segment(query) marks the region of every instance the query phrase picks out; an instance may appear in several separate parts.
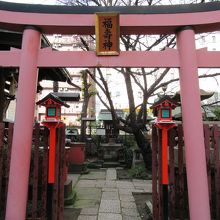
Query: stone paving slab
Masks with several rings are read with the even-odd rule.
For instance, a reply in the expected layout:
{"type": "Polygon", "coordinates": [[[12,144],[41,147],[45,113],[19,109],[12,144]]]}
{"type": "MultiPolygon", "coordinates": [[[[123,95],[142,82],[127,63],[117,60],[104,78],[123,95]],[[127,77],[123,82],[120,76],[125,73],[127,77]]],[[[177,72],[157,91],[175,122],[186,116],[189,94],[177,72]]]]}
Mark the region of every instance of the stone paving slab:
{"type": "Polygon", "coordinates": [[[124,208],[131,209],[135,209],[136,207],[136,206],[135,202],[131,202],[121,201],[121,207],[124,208]]]}
{"type": "Polygon", "coordinates": [[[83,208],[80,213],[82,215],[97,215],[98,213],[98,207],[93,207],[95,208],[83,208]]]}
{"type": "Polygon", "coordinates": [[[103,192],[102,195],[101,200],[119,200],[119,196],[118,192],[103,192]]]}
{"type": "Polygon", "coordinates": [[[77,219],[78,220],[97,220],[97,216],[85,215],[79,215],[77,219]]]}
{"type": "Polygon", "coordinates": [[[152,193],[152,187],[146,187],[144,188],[140,187],[136,187],[134,192],[139,192],[137,191],[147,193],[152,193]]]}
{"type": "Polygon", "coordinates": [[[62,219],[67,220],[71,220],[76,219],[78,215],[79,215],[81,210],[79,209],[73,209],[75,208],[67,209],[65,207],[64,212],[64,218],[62,219]]]}
{"type": "Polygon", "coordinates": [[[147,183],[151,183],[152,185],[152,180],[148,180],[138,179],[132,179],[132,182],[147,183]]]}
{"type": "Polygon", "coordinates": [[[79,180],[76,186],[79,187],[88,187],[86,188],[91,187],[95,187],[96,183],[96,181],[94,180],[79,180]]]}
{"type": "Polygon", "coordinates": [[[133,190],[125,189],[119,189],[119,193],[120,197],[122,195],[128,195],[132,196],[132,194],[133,190]]]}
{"type": "Polygon", "coordinates": [[[77,199],[90,199],[99,200],[100,202],[101,196],[101,189],[95,188],[90,188],[92,187],[86,188],[78,188],[78,187],[75,189],[77,193],[77,199]]]}
{"type": "Polygon", "coordinates": [[[116,181],[106,181],[105,186],[103,187],[112,188],[116,188],[116,181]]]}
{"type": "Polygon", "coordinates": [[[101,200],[101,202],[99,210],[100,213],[114,213],[118,214],[121,213],[120,201],[118,200],[101,200]]]}
{"type": "Polygon", "coordinates": [[[98,188],[103,188],[105,186],[106,182],[106,180],[97,180],[95,184],[95,187],[98,188]]]}
{"type": "Polygon", "coordinates": [[[135,189],[141,189],[145,191],[150,192],[152,191],[152,182],[150,181],[145,181],[147,180],[143,181],[133,181],[133,182],[135,189]]]}
{"type": "Polygon", "coordinates": [[[92,200],[87,199],[83,200],[76,200],[74,204],[74,208],[91,208],[98,207],[100,202],[101,201],[96,200],[92,200]]]}
{"type": "Polygon", "coordinates": [[[106,176],[106,180],[116,180],[117,178],[117,174],[116,169],[112,168],[108,168],[110,169],[107,169],[106,176]]]}
{"type": "Polygon", "coordinates": [[[135,182],[133,183],[134,187],[143,187],[143,188],[147,187],[152,186],[152,184],[144,183],[137,183],[135,182]]]}
{"type": "Polygon", "coordinates": [[[135,217],[139,217],[139,214],[136,208],[122,208],[122,214],[128,216],[135,217]]]}
{"type": "Polygon", "coordinates": [[[92,171],[91,171],[87,174],[83,174],[80,178],[81,180],[85,179],[86,180],[105,180],[106,178],[106,173],[103,171],[98,172],[92,171]]]}
{"type": "Polygon", "coordinates": [[[132,181],[133,182],[143,182],[147,180],[137,179],[133,178],[132,181]]]}
{"type": "Polygon", "coordinates": [[[125,195],[121,194],[120,197],[120,201],[124,201],[131,202],[135,201],[133,196],[131,195],[125,195]]]}
{"type": "Polygon", "coordinates": [[[122,215],[121,214],[107,213],[99,213],[98,218],[98,220],[122,220],[122,215]]]}
{"type": "Polygon", "coordinates": [[[129,216],[123,215],[123,220],[143,220],[139,217],[129,216]]]}
{"type": "Polygon", "coordinates": [[[109,188],[106,187],[102,188],[102,191],[105,192],[118,192],[118,189],[116,188],[109,188]]]}
{"type": "Polygon", "coordinates": [[[134,189],[134,184],[132,182],[124,181],[116,181],[116,185],[119,189],[123,188],[122,189],[124,188],[129,189],[134,189]]]}
{"type": "Polygon", "coordinates": [[[131,192],[138,193],[142,193],[146,191],[147,190],[139,189],[135,189],[131,192]]]}

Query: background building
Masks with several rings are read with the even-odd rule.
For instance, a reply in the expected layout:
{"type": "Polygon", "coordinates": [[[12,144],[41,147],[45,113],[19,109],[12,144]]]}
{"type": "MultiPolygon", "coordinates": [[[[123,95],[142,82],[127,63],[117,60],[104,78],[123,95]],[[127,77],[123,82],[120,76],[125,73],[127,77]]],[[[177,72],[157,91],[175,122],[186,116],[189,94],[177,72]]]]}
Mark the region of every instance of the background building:
{"type": "MultiPolygon", "coordinates": [[[[48,93],[52,92],[56,89],[58,92],[65,93],[80,93],[80,101],[68,102],[69,108],[62,108],[62,120],[69,126],[79,127],[81,123],[80,119],[81,117],[82,107],[84,98],[83,93],[82,77],[80,71],[83,69],[77,68],[66,68],[66,70],[72,78],[71,83],[65,82],[59,82],[55,85],[58,88],[54,88],[54,83],[51,81],[45,80],[40,83],[43,89],[39,94],[37,98],[39,100],[46,96],[48,93]]],[[[80,38],[74,35],[72,36],[67,36],[59,34],[56,34],[52,36],[47,36],[50,42],[53,49],[64,51],[80,50],[80,38]]],[[[90,98],[88,109],[88,117],[93,117],[95,110],[95,95],[90,98]]],[[[38,106],[36,112],[38,121],[40,121],[44,118],[45,112],[44,107],[38,106]]],[[[94,85],[90,77],[89,82],[94,85]]],[[[90,71],[94,71],[92,68],[90,71]]]]}

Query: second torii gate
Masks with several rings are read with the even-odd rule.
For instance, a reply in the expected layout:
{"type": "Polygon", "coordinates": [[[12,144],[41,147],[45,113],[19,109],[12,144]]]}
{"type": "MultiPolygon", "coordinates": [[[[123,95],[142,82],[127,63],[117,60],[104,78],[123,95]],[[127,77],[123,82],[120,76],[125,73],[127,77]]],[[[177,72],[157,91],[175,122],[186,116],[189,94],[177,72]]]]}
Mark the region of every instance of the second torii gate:
{"type": "Polygon", "coordinates": [[[9,51],[0,51],[0,67],[19,67],[19,76],[17,102],[11,160],[6,216],[6,220],[25,220],[28,185],[31,143],[32,139],[32,128],[34,116],[35,98],[37,79],[37,71],[39,67],[139,67],[171,67],[180,69],[180,79],[182,108],[186,155],[186,161],[189,201],[190,220],[210,220],[210,212],[205,153],[200,100],[198,74],[198,68],[215,68],[220,67],[220,52],[209,52],[205,49],[196,50],[195,43],[195,34],[205,32],[220,30],[220,2],[216,2],[196,5],[144,7],[77,7],[59,6],[29,5],[0,2],[0,29],[23,32],[22,48],[9,51]],[[65,34],[94,34],[95,19],[94,12],[116,11],[120,13],[120,28],[121,34],[177,34],[177,49],[169,49],[162,51],[139,52],[135,51],[122,51],[118,57],[97,57],[95,51],[64,51],[54,51],[50,48],[40,50],[40,43],[41,33],[48,34],[58,33],[65,34]]]}

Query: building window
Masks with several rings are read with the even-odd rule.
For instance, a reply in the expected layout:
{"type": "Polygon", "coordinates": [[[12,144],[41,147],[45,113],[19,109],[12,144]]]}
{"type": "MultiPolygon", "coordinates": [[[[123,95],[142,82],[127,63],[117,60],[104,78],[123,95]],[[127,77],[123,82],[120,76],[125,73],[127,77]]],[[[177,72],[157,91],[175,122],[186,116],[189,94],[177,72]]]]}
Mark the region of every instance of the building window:
{"type": "Polygon", "coordinates": [[[212,36],[212,43],[216,43],[216,36],[212,36]]]}
{"type": "Polygon", "coordinates": [[[120,95],[120,91],[116,91],[116,97],[119,97],[120,95]]]}

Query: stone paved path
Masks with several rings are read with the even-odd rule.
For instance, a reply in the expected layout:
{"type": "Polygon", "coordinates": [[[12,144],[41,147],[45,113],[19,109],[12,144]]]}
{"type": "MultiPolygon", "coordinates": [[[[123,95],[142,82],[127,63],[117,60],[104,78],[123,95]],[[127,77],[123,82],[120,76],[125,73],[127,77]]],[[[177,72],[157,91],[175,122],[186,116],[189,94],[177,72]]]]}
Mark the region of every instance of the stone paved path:
{"type": "MultiPolygon", "coordinates": [[[[117,180],[117,174],[115,168],[111,168],[104,170],[92,171],[88,174],[80,176],[79,180],[76,184],[75,189],[77,193],[77,199],[74,205],[75,208],[82,208],[81,212],[77,220],[141,220],[141,217],[139,216],[132,192],[151,192],[152,189],[151,184],[151,180],[139,180],[125,181],[117,180]]],[[[70,178],[74,178],[74,176],[70,176],[70,178]]]]}

